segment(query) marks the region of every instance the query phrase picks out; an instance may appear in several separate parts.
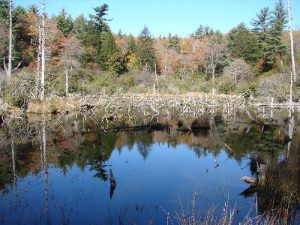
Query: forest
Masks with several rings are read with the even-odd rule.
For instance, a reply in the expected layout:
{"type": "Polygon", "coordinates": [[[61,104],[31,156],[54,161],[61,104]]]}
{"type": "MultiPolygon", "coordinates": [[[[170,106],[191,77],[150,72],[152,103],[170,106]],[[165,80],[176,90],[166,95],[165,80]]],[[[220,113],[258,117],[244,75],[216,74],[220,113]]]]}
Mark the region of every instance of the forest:
{"type": "MultiPolygon", "coordinates": [[[[46,1],[41,5],[32,5],[27,8],[19,6],[14,6],[13,1],[0,0],[0,56],[4,63],[0,65],[0,73],[1,101],[13,106],[26,108],[27,104],[51,96],[98,95],[121,95],[127,93],[155,93],[179,95],[191,92],[236,95],[240,95],[244,97],[272,97],[278,102],[288,101],[290,95],[291,53],[291,45],[288,27],[288,12],[283,1],[277,1],[272,9],[263,7],[252,19],[250,29],[243,23],[239,24],[227,33],[222,33],[205,25],[201,25],[188,37],[182,37],[171,33],[167,36],[152,37],[150,28],[145,25],[137,37],[121,32],[113,33],[110,28],[109,5],[101,4],[93,9],[93,13],[86,18],[83,14],[73,19],[65,9],[50,17],[46,13],[46,1]]],[[[293,30],[293,49],[295,53],[296,69],[300,64],[300,30],[293,30]]],[[[294,73],[293,94],[294,101],[298,100],[300,96],[299,83],[294,73]]]]}
{"type": "MultiPolygon", "coordinates": [[[[90,8],[90,12],[75,17],[72,10],[63,8],[50,15],[56,1],[41,0],[30,6],[18,5],[16,0],[0,0],[0,225],[23,224],[149,224],[208,225],[254,224],[277,225],[300,224],[300,153],[300,80],[297,73],[300,68],[300,29],[293,17],[295,1],[287,0],[277,0],[269,7],[259,8],[247,22],[243,16],[229,31],[221,31],[208,25],[209,21],[197,21],[196,27],[186,36],[173,33],[166,35],[153,35],[155,28],[145,25],[140,27],[139,33],[131,34],[127,26],[116,32],[113,26],[113,0],[108,5],[100,1],[93,9],[94,1],[80,1],[90,8]]],[[[207,1],[191,1],[197,6],[207,1]]],[[[181,1],[167,1],[175,3],[181,9],[181,1]]],[[[209,14],[215,13],[208,3],[209,14]]],[[[128,6],[128,11],[133,14],[137,12],[128,6]]],[[[124,0],[123,4],[138,3],[124,0]]],[[[66,4],[72,0],[58,1],[66,4]]],[[[242,6],[248,6],[244,0],[242,6]]],[[[183,28],[178,25],[178,32],[183,28]]]]}

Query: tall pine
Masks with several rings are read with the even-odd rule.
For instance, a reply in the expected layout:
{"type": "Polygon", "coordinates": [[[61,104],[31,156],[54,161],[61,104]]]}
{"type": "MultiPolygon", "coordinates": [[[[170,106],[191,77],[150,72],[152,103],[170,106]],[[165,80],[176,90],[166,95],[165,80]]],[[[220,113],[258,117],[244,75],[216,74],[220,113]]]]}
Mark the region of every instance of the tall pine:
{"type": "Polygon", "coordinates": [[[227,37],[227,46],[232,58],[237,58],[235,59],[242,58],[248,63],[252,65],[255,65],[258,61],[261,56],[261,52],[260,49],[258,45],[258,39],[256,35],[252,33],[246,28],[245,24],[242,23],[237,26],[230,31],[227,37]]]}
{"type": "Polygon", "coordinates": [[[281,67],[283,67],[283,57],[285,54],[287,50],[287,48],[283,41],[283,34],[284,30],[287,25],[287,12],[285,8],[282,0],[280,0],[275,4],[275,9],[272,14],[271,19],[271,43],[273,47],[275,56],[276,56],[276,59],[280,61],[281,67]]]}
{"type": "Polygon", "coordinates": [[[110,66],[110,58],[118,52],[118,49],[113,35],[109,29],[108,31],[104,32],[102,36],[101,43],[101,50],[98,55],[97,58],[97,62],[101,69],[104,70],[109,70],[110,66]]]}
{"type": "Polygon", "coordinates": [[[145,26],[139,36],[138,39],[137,55],[140,69],[147,71],[154,71],[156,61],[155,50],[153,46],[153,38],[152,38],[148,28],[149,27],[145,26]]]}
{"type": "Polygon", "coordinates": [[[73,27],[73,22],[71,16],[68,15],[65,9],[62,9],[59,14],[55,19],[57,24],[57,28],[61,31],[64,36],[66,36],[72,31],[73,27]]]}
{"type": "Polygon", "coordinates": [[[274,50],[274,46],[272,46],[272,39],[270,30],[271,26],[271,13],[269,9],[270,8],[263,8],[257,15],[256,19],[252,20],[253,31],[257,34],[258,38],[258,43],[260,48],[262,52],[262,61],[263,59],[262,72],[264,72],[270,70],[273,66],[275,62],[274,50]]]}

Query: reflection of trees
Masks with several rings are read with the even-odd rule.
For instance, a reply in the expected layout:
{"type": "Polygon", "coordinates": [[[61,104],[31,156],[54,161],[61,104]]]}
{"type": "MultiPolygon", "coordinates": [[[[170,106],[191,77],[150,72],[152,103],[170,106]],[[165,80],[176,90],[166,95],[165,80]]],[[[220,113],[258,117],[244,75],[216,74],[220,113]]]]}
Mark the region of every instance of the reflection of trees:
{"type": "MultiPolygon", "coordinates": [[[[166,143],[170,146],[175,147],[180,144],[185,144],[191,147],[198,157],[204,156],[210,153],[216,156],[222,152],[225,143],[229,145],[234,152],[232,152],[225,148],[229,157],[240,160],[243,156],[256,150],[276,152],[283,147],[281,134],[276,127],[265,127],[263,133],[257,126],[250,124],[235,124],[228,126],[228,123],[223,121],[221,116],[212,117],[208,117],[208,122],[211,128],[208,132],[199,132],[196,136],[192,133],[187,133],[176,131],[177,120],[169,121],[173,128],[171,132],[148,130],[144,131],[115,133],[107,133],[102,130],[87,133],[86,131],[98,128],[94,121],[85,120],[81,123],[77,121],[83,121],[77,117],[73,119],[69,116],[60,120],[53,120],[47,124],[47,140],[49,152],[48,163],[56,164],[66,175],[69,167],[76,165],[83,170],[89,165],[91,170],[96,171],[96,176],[103,180],[108,180],[108,175],[105,163],[110,157],[116,146],[121,149],[121,147],[127,145],[130,150],[135,145],[144,159],[148,157],[151,151],[151,147],[154,142],[166,143]],[[84,125],[84,132],[81,131],[84,125]]],[[[22,137],[16,140],[16,146],[18,151],[27,154],[16,154],[15,158],[16,164],[16,171],[17,176],[24,177],[30,172],[36,175],[39,171],[39,167],[35,157],[43,152],[37,151],[36,146],[40,145],[41,137],[38,133],[43,133],[40,129],[41,120],[35,122],[28,123],[22,122],[20,126],[14,124],[13,130],[18,132],[22,137]],[[29,129],[39,131],[27,134],[29,129]]],[[[6,163],[11,154],[0,153],[0,188],[3,189],[6,184],[13,183],[13,174],[11,170],[11,164],[6,163]]]]}
{"type": "MultiPolygon", "coordinates": [[[[84,120],[85,132],[81,132],[83,124],[76,123],[76,130],[70,117],[62,122],[57,121],[51,122],[47,122],[47,129],[45,129],[45,121],[30,124],[37,129],[35,135],[26,136],[24,132],[20,138],[14,140],[14,146],[18,151],[14,153],[15,169],[12,169],[12,149],[10,143],[6,147],[6,151],[0,152],[0,189],[4,190],[6,185],[15,183],[13,178],[26,176],[30,172],[36,174],[41,171],[47,172],[48,164],[53,164],[60,168],[66,175],[68,168],[74,165],[78,166],[81,170],[88,168],[94,172],[96,177],[107,182],[111,182],[110,175],[110,166],[106,164],[116,147],[121,148],[127,145],[130,150],[134,145],[145,161],[150,153],[154,142],[164,143],[174,147],[180,144],[184,144],[190,147],[198,157],[203,157],[209,154],[216,155],[220,154],[223,150],[227,152],[228,157],[239,160],[250,153],[254,153],[251,169],[256,174],[258,170],[257,163],[272,165],[279,170],[271,170],[269,165],[266,171],[266,185],[273,182],[284,173],[288,173],[283,180],[288,183],[289,179],[296,179],[298,170],[290,168],[292,164],[296,169],[296,164],[289,163],[288,167],[284,164],[280,165],[286,169],[279,169],[277,162],[277,157],[284,146],[284,137],[281,127],[265,126],[263,130],[255,124],[245,123],[233,123],[228,126],[228,123],[223,121],[221,117],[210,117],[209,120],[211,129],[207,132],[200,132],[195,135],[191,132],[185,133],[176,130],[176,125],[179,121],[169,121],[173,127],[171,132],[159,131],[136,131],[117,133],[107,133],[103,129],[92,132],[86,132],[95,128],[97,124],[84,120]],[[230,146],[231,150],[224,147],[224,143],[230,146]],[[38,147],[41,143],[40,152],[38,147]]],[[[283,189],[273,187],[264,193],[263,190],[259,193],[261,201],[261,208],[267,208],[270,206],[263,206],[264,199],[268,199],[267,194],[275,190],[278,191],[283,189]]],[[[285,189],[290,191],[294,190],[297,183],[295,183],[285,189]]],[[[113,195],[115,185],[111,185],[110,195],[113,195]]],[[[290,155],[294,155],[293,149],[296,147],[292,145],[290,155]]],[[[12,130],[20,132],[21,128],[19,127],[12,130]]],[[[285,194],[281,191],[277,196],[285,194]]],[[[75,121],[81,121],[79,118],[75,121]]]]}
{"type": "MultiPolygon", "coordinates": [[[[300,154],[299,156],[300,142],[299,138],[296,137],[290,141],[286,147],[285,157],[279,160],[278,154],[275,154],[280,145],[267,145],[266,148],[270,150],[269,152],[261,151],[252,156],[250,160],[250,171],[258,178],[258,186],[255,188],[249,188],[242,193],[245,197],[253,195],[254,192],[257,192],[257,209],[259,214],[262,214],[272,212],[279,213],[285,216],[293,210],[295,205],[300,203],[300,154]]],[[[295,120],[291,117],[288,128],[290,138],[293,138],[294,124],[295,120]]],[[[279,137],[273,135],[273,141],[279,137]]],[[[282,137],[282,141],[284,142],[285,137],[282,137]]]]}
{"type": "Polygon", "coordinates": [[[152,135],[150,133],[146,132],[138,132],[135,137],[135,141],[137,145],[137,148],[138,150],[142,156],[145,161],[149,155],[151,150],[151,146],[153,142],[152,135]]]}
{"type": "Polygon", "coordinates": [[[48,186],[49,180],[48,182],[49,177],[48,170],[47,149],[47,145],[46,130],[46,124],[45,119],[43,119],[40,126],[40,143],[41,161],[41,169],[43,170],[44,174],[44,199],[46,224],[48,224],[49,215],[48,214],[48,186]]]}

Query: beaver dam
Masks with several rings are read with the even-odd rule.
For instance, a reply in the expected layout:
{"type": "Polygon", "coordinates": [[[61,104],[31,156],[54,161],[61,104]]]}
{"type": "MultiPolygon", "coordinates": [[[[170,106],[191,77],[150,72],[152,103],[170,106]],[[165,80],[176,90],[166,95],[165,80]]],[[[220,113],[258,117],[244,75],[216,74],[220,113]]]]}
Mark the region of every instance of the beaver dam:
{"type": "Polygon", "coordinates": [[[216,224],[236,224],[248,221],[271,221],[279,223],[290,223],[298,221],[300,158],[298,153],[300,144],[299,117],[297,113],[268,108],[256,111],[239,108],[232,111],[228,101],[228,108],[205,107],[215,102],[207,102],[197,111],[193,107],[185,108],[186,104],[193,106],[193,100],[183,103],[170,100],[163,102],[154,98],[146,105],[139,99],[132,99],[132,107],[123,108],[119,101],[107,102],[103,108],[91,100],[85,102],[84,110],[57,112],[43,115],[31,114],[20,114],[20,116],[1,116],[0,141],[1,145],[0,156],[0,224],[180,224],[193,218],[197,221],[206,221],[209,215],[216,224]],[[245,183],[240,179],[244,177],[252,178],[255,185],[245,183]],[[183,104],[174,111],[168,105],[183,104]]]}

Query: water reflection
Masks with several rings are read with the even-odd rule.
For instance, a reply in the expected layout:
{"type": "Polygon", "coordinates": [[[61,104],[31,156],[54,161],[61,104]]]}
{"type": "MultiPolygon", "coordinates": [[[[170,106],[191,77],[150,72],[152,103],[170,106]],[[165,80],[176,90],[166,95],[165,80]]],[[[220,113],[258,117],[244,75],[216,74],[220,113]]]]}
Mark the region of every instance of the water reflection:
{"type": "MultiPolygon", "coordinates": [[[[1,149],[0,156],[0,188],[3,194],[0,200],[2,210],[5,214],[0,223],[7,224],[15,223],[13,212],[3,205],[12,199],[14,207],[19,208],[19,215],[30,214],[30,223],[49,224],[49,223],[60,224],[64,220],[73,220],[78,217],[71,215],[75,202],[84,208],[86,204],[97,208],[98,204],[107,204],[108,209],[100,214],[114,225],[122,217],[127,218],[122,220],[143,224],[152,213],[152,219],[158,223],[164,221],[165,214],[153,218],[153,210],[159,210],[162,205],[170,210],[175,209],[178,205],[178,193],[182,194],[187,202],[191,194],[196,188],[205,203],[202,208],[207,209],[223,195],[230,194],[234,200],[239,202],[240,213],[237,220],[248,214],[252,207],[260,215],[272,210],[285,208],[299,203],[299,167],[300,157],[297,151],[300,144],[296,130],[298,119],[291,113],[286,120],[284,116],[276,123],[254,122],[244,113],[235,113],[235,121],[229,120],[220,115],[201,116],[197,118],[169,118],[161,115],[152,122],[141,126],[139,120],[134,124],[111,122],[103,124],[85,116],[71,116],[60,118],[29,119],[22,124],[14,123],[4,127],[0,132],[1,149]],[[40,204],[36,195],[43,194],[43,203],[42,212],[24,210],[27,206],[35,203],[40,204]],[[254,187],[243,184],[239,179],[243,175],[256,177],[258,185],[254,187]],[[66,206],[61,206],[61,218],[55,218],[58,202],[66,206]],[[106,196],[93,197],[94,192],[99,192],[99,187],[106,196]],[[89,185],[79,184],[80,180],[89,179],[89,185]],[[66,190],[75,193],[68,201],[66,190]],[[43,193],[33,192],[42,185],[43,193]],[[109,207],[118,207],[118,214],[114,213],[114,209],[109,207]],[[97,180],[103,183],[95,185],[97,180]],[[77,185],[83,188],[77,191],[77,185]],[[137,214],[143,215],[136,219],[137,214]],[[211,190],[218,190],[217,194],[211,190]],[[251,206],[254,200],[256,205],[251,206]],[[239,199],[239,194],[244,197],[239,199]],[[127,199],[127,194],[132,199],[127,199]],[[129,201],[127,206],[125,199],[129,201]],[[72,182],[67,184],[67,180],[72,182]]],[[[99,223],[99,218],[89,218],[91,223],[99,223]]],[[[79,220],[73,224],[80,224],[79,220]]]]}

